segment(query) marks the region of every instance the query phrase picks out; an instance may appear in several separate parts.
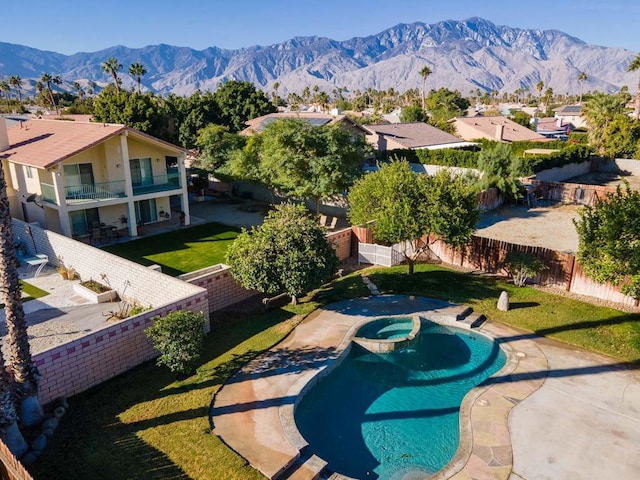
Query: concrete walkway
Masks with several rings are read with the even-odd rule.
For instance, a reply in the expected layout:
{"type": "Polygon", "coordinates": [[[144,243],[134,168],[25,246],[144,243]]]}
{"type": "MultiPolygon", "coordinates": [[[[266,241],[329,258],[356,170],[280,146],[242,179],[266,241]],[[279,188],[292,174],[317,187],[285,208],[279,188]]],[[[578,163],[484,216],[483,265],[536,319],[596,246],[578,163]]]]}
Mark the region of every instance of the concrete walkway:
{"type": "MultiPolygon", "coordinates": [[[[461,437],[459,449],[450,464],[431,478],[478,479],[604,479],[634,480],[640,468],[640,373],[608,359],[527,334],[493,322],[485,322],[482,332],[497,339],[508,353],[508,364],[483,386],[470,391],[461,407],[461,437]]],[[[298,433],[292,416],[296,398],[306,385],[327,372],[345,350],[355,329],[366,320],[379,316],[415,314],[446,323],[454,323],[462,308],[438,300],[400,296],[380,296],[339,302],[316,312],[279,345],[247,365],[217,393],[211,413],[215,433],[252,465],[269,478],[311,479],[317,477],[327,463],[305,451],[306,441],[298,433]]],[[[344,478],[334,473],[332,479],[344,478]]],[[[405,477],[418,480],[424,476],[405,477]]]]}

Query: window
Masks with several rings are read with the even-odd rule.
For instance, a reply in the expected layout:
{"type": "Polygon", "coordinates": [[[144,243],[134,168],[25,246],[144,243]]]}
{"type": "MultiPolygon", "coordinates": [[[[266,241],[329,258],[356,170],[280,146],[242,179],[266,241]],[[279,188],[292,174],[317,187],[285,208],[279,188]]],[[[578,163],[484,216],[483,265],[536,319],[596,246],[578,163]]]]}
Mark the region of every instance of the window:
{"type": "Polygon", "coordinates": [[[151,158],[146,158],[134,159],[130,159],[131,172],[132,184],[134,187],[139,186],[153,185],[153,175],[151,162],[151,158]]]}
{"type": "Polygon", "coordinates": [[[26,177],[30,179],[34,178],[33,175],[33,170],[31,166],[25,166],[25,173],[26,177]]]}
{"type": "Polygon", "coordinates": [[[83,163],[79,164],[64,165],[65,183],[67,187],[76,187],[82,185],[94,185],[94,177],[91,163],[83,163]]]}
{"type": "Polygon", "coordinates": [[[99,213],[97,208],[88,209],[79,211],[74,211],[69,213],[73,235],[82,236],[90,233],[93,225],[99,225],[100,223],[99,213]]]}

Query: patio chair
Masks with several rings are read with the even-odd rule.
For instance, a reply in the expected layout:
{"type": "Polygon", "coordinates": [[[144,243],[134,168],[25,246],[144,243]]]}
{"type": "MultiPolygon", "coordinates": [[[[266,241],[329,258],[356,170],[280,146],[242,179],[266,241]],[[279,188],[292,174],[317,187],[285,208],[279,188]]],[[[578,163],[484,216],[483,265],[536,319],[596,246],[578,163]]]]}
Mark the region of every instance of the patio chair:
{"type": "Polygon", "coordinates": [[[91,230],[90,243],[103,243],[103,238],[106,238],[106,235],[104,235],[101,228],[92,228],[91,230]]]}
{"type": "Polygon", "coordinates": [[[338,217],[333,217],[330,224],[328,226],[329,229],[331,230],[335,229],[338,221],[338,217]]]}
{"type": "Polygon", "coordinates": [[[327,222],[327,216],[325,215],[320,215],[319,222],[320,226],[326,226],[327,222]]]}

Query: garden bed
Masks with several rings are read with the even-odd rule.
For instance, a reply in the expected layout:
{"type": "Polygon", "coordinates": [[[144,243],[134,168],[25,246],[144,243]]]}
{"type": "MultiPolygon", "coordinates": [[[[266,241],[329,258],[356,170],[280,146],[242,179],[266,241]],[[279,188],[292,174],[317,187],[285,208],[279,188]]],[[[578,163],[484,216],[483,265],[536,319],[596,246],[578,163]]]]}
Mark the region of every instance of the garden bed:
{"type": "Polygon", "coordinates": [[[93,303],[103,303],[116,300],[117,296],[117,292],[99,283],[91,280],[85,282],[75,283],[73,285],[74,292],[93,303]]]}

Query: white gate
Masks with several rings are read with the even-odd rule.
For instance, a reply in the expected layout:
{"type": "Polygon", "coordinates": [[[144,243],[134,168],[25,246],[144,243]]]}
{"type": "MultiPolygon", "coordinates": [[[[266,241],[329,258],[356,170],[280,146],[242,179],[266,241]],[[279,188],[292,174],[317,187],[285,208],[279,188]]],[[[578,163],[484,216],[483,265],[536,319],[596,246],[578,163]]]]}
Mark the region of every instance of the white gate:
{"type": "Polygon", "coordinates": [[[401,252],[400,244],[395,244],[391,247],[374,244],[360,243],[358,245],[358,262],[386,266],[393,266],[402,263],[403,259],[401,252]]]}

